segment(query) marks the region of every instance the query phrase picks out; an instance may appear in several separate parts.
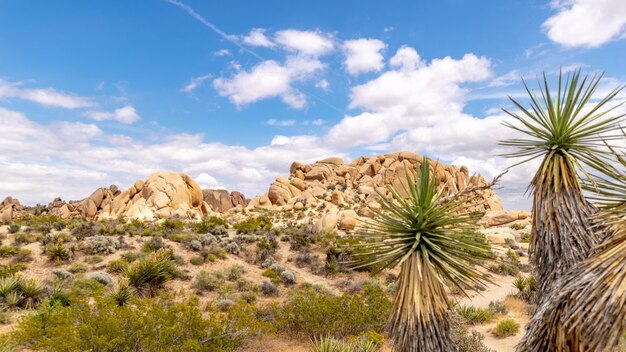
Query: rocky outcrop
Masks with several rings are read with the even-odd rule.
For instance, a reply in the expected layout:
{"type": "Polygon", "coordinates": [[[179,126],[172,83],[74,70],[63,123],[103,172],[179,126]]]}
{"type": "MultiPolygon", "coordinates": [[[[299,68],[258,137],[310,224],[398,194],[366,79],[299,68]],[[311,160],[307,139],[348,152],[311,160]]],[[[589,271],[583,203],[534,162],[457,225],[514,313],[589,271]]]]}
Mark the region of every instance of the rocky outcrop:
{"type": "MultiPolygon", "coordinates": [[[[290,166],[290,174],[289,178],[279,177],[270,186],[268,192],[251,200],[248,206],[281,209],[292,208],[299,203],[305,206],[315,206],[322,202],[329,202],[340,207],[362,204],[368,207],[380,207],[378,202],[380,195],[388,196],[387,186],[392,185],[402,196],[409,196],[406,188],[407,172],[410,179],[414,182],[416,166],[421,166],[424,160],[424,156],[409,152],[396,152],[372,157],[361,157],[346,165],[339,157],[328,158],[309,165],[295,162],[290,166]]],[[[466,167],[449,166],[430,160],[430,171],[437,174],[441,182],[440,186],[448,194],[470,187],[488,185],[487,180],[479,175],[471,175],[466,167]]],[[[503,209],[500,200],[491,189],[477,191],[478,197],[468,201],[468,211],[497,211],[503,209]]],[[[351,220],[346,220],[345,228],[351,226],[351,220]]],[[[363,211],[361,215],[367,215],[368,211],[363,211]]]]}
{"type": "Polygon", "coordinates": [[[112,201],[96,218],[101,219],[121,217],[144,220],[150,220],[170,218],[193,219],[200,219],[211,212],[209,205],[203,200],[203,192],[195,181],[186,174],[173,172],[159,172],[150,175],[146,181],[139,180],[130,188],[116,196],[112,201]]]}
{"type": "Polygon", "coordinates": [[[9,196],[4,199],[0,204],[0,220],[4,221],[7,220],[11,220],[15,218],[19,212],[20,212],[25,208],[21,204],[18,199],[9,196]]]}
{"type": "Polygon", "coordinates": [[[248,205],[249,201],[242,193],[235,191],[229,193],[227,190],[211,189],[202,190],[204,202],[206,202],[213,211],[223,213],[233,208],[238,207],[244,208],[248,205]]]}
{"type": "Polygon", "coordinates": [[[64,219],[75,217],[84,217],[91,220],[94,219],[103,212],[110,212],[115,197],[121,194],[117,186],[112,185],[109,187],[103,187],[99,188],[88,197],[79,201],[71,201],[67,203],[61,200],[61,198],[57,198],[47,206],[50,213],[64,219]]]}

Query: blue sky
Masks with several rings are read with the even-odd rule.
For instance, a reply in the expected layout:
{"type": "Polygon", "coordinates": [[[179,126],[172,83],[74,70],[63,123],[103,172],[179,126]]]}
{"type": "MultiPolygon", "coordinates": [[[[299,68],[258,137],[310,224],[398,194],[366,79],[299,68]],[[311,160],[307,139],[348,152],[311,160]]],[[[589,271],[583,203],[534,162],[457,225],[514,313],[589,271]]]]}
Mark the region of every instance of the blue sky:
{"type": "MultiPolygon", "coordinates": [[[[56,196],[72,199],[85,197],[97,187],[114,183],[123,188],[159,169],[171,169],[188,173],[204,186],[243,190],[248,196],[262,193],[276,176],[287,174],[291,161],[311,162],[335,154],[347,159],[398,150],[412,150],[449,163],[469,165],[470,169],[491,178],[512,162],[498,157],[497,141],[511,134],[499,124],[506,118],[498,109],[509,106],[507,94],[523,99],[520,77],[531,78],[545,70],[552,79],[560,67],[567,71],[580,66],[587,73],[606,72],[606,89],[626,82],[623,58],[626,54],[626,4],[620,0],[504,1],[373,2],[175,1],[56,1],[0,1],[0,180],[0,196],[13,195],[28,203],[46,203],[56,196]]],[[[522,194],[531,175],[531,167],[507,173],[499,192],[508,208],[529,206],[522,194]]]]}

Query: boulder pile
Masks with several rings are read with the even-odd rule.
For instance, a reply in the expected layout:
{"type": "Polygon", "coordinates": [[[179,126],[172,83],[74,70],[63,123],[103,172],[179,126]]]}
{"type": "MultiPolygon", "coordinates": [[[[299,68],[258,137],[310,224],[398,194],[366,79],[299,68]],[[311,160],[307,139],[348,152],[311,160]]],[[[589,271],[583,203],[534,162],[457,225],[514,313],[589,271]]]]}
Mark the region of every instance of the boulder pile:
{"type": "Polygon", "coordinates": [[[99,188],[88,197],[82,200],[76,201],[64,202],[61,198],[57,198],[47,205],[50,213],[64,219],[75,217],[84,217],[88,219],[95,219],[101,212],[110,212],[115,197],[121,194],[117,186],[113,185],[107,188],[103,187],[99,188]]]}
{"type": "Polygon", "coordinates": [[[97,216],[96,219],[102,219],[122,217],[143,220],[163,219],[172,217],[184,219],[199,219],[210,213],[210,207],[203,201],[203,193],[198,184],[187,174],[172,172],[159,172],[151,175],[145,181],[139,180],[130,188],[114,197],[110,204],[107,204],[97,216]]]}
{"type": "Polygon", "coordinates": [[[18,212],[20,212],[25,208],[20,203],[18,199],[10,197],[6,197],[0,204],[0,220],[11,220],[16,216],[18,212]]]}
{"type": "MultiPolygon", "coordinates": [[[[280,210],[302,209],[304,206],[313,207],[323,202],[329,202],[340,207],[358,203],[366,205],[362,215],[367,215],[368,211],[380,209],[379,194],[388,195],[387,185],[392,185],[402,196],[409,196],[406,187],[407,174],[413,182],[416,176],[416,168],[422,165],[425,157],[411,152],[397,152],[370,157],[361,157],[347,164],[339,157],[332,157],[307,165],[295,161],[290,168],[289,178],[279,177],[270,185],[268,192],[251,200],[247,207],[257,207],[280,210]]],[[[440,187],[444,188],[445,193],[450,194],[471,187],[488,185],[488,181],[482,176],[470,174],[467,167],[450,166],[430,160],[430,171],[437,174],[440,180],[440,187]]],[[[492,189],[478,190],[478,197],[469,201],[469,211],[485,212],[503,210],[501,202],[492,189]]]]}

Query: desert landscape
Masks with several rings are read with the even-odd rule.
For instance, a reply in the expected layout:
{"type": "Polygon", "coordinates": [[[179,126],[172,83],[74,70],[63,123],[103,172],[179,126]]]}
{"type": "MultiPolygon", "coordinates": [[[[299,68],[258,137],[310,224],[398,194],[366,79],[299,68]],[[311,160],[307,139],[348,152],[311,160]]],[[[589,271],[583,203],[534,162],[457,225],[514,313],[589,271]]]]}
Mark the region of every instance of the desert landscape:
{"type": "Polygon", "coordinates": [[[626,70],[621,59],[626,53],[626,0],[439,1],[212,1],[190,0],[130,1],[62,1],[0,0],[0,352],[626,352],[626,70]]]}

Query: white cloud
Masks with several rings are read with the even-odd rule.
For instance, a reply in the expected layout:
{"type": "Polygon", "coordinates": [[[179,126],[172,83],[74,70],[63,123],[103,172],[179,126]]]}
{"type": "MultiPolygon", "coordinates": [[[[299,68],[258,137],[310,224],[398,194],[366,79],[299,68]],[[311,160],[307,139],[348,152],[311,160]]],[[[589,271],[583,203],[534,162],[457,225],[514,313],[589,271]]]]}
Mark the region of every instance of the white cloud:
{"type": "Polygon", "coordinates": [[[325,121],[322,119],[316,119],[312,121],[312,125],[316,126],[320,126],[325,124],[325,121]]]}
{"type": "Polygon", "coordinates": [[[551,40],[566,47],[597,47],[611,40],[622,38],[626,35],[626,1],[622,0],[570,0],[566,1],[553,1],[552,5],[559,12],[546,20],[543,24],[543,28],[551,40]]]}
{"type": "Polygon", "coordinates": [[[330,86],[329,82],[325,79],[323,79],[319,81],[315,84],[316,89],[317,88],[319,88],[324,90],[328,90],[330,86]]]}
{"type": "Polygon", "coordinates": [[[294,83],[312,78],[314,73],[325,68],[324,64],[315,58],[297,55],[288,57],[285,63],[281,63],[271,60],[263,61],[248,71],[243,70],[237,73],[231,78],[218,78],[213,81],[214,86],[222,96],[227,96],[232,103],[239,107],[267,98],[280,97],[288,105],[294,108],[303,108],[306,104],[306,96],[291,85],[294,83]]]}
{"type": "Polygon", "coordinates": [[[182,88],[181,91],[186,93],[190,93],[200,86],[208,79],[212,77],[212,75],[210,74],[192,78],[189,83],[182,88]]]}
{"type": "Polygon", "coordinates": [[[137,113],[135,108],[129,105],[116,109],[112,112],[96,111],[88,111],[84,113],[84,115],[94,120],[99,121],[114,120],[126,124],[131,124],[140,120],[141,118],[137,113]]]}
{"type": "Polygon", "coordinates": [[[384,56],[380,53],[387,45],[379,39],[368,39],[363,38],[359,39],[343,41],[343,49],[345,56],[344,64],[348,73],[352,75],[357,75],[363,73],[382,70],[384,66],[384,56]]]}
{"type": "Polygon", "coordinates": [[[27,204],[46,203],[58,196],[68,199],[83,199],[98,187],[116,184],[123,189],[130,186],[138,179],[144,179],[153,172],[164,170],[173,170],[187,173],[204,185],[214,187],[225,187],[230,190],[240,190],[250,197],[265,191],[277,175],[287,175],[291,163],[295,160],[308,163],[333,155],[347,157],[345,153],[324,145],[317,136],[277,136],[267,145],[255,148],[204,142],[201,135],[175,134],[162,136],[153,142],[140,141],[127,136],[107,134],[94,125],[69,122],[58,122],[47,125],[34,122],[22,114],[0,108],[0,195],[0,199],[11,194],[27,204]]]}
{"type": "Polygon", "coordinates": [[[75,109],[94,106],[96,104],[89,98],[58,91],[52,88],[24,88],[19,84],[7,82],[0,80],[0,99],[5,98],[15,98],[30,101],[48,107],[59,107],[69,109],[75,109]]]}
{"type": "Polygon", "coordinates": [[[273,47],[276,45],[264,34],[266,29],[256,28],[251,30],[249,34],[243,38],[244,43],[254,46],[267,47],[273,47]]]}
{"type": "Polygon", "coordinates": [[[202,189],[218,189],[223,188],[217,180],[212,176],[207,173],[202,172],[204,173],[201,173],[196,177],[194,179],[199,185],[202,189]]]}
{"type": "Polygon", "coordinates": [[[288,30],[283,30],[276,33],[275,42],[289,50],[296,51],[306,55],[319,56],[329,53],[335,48],[331,37],[327,34],[323,33],[320,31],[302,31],[290,29],[288,30]]]}
{"type": "Polygon", "coordinates": [[[415,49],[411,47],[405,45],[398,49],[396,53],[389,61],[390,65],[401,70],[414,70],[418,68],[422,65],[422,62],[419,55],[415,49]]]}
{"type": "Polygon", "coordinates": [[[266,121],[267,125],[281,127],[285,127],[294,126],[296,123],[296,121],[292,119],[284,120],[272,119],[270,119],[266,121]]]}
{"type": "Polygon", "coordinates": [[[231,52],[227,49],[221,49],[213,53],[213,55],[219,57],[230,56],[231,54],[231,52]]]}

